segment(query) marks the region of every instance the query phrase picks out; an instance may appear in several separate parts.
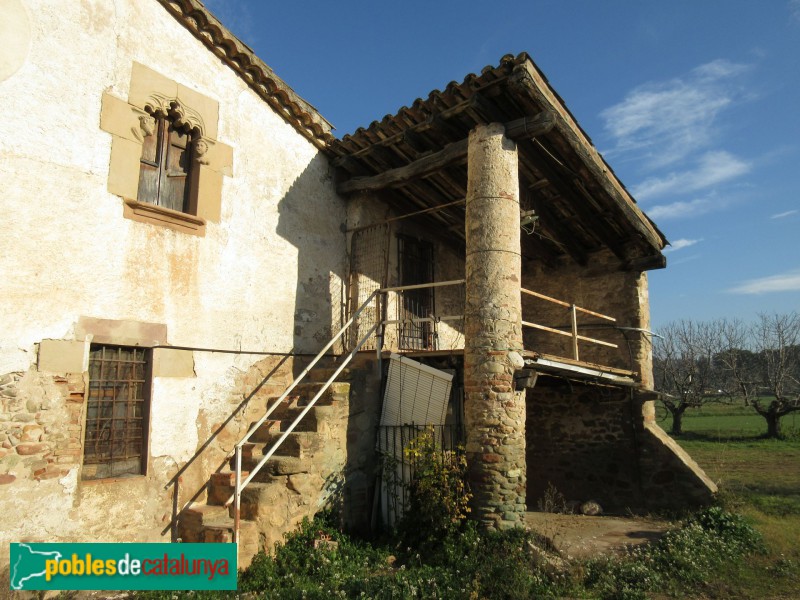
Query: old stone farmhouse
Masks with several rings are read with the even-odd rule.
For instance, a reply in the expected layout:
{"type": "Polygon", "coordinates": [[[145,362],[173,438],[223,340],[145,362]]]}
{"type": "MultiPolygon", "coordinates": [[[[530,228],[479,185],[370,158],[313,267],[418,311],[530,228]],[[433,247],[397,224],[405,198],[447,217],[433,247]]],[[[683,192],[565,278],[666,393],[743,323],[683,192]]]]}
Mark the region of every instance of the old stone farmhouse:
{"type": "MultiPolygon", "coordinates": [[[[0,245],[0,556],[13,541],[230,541],[237,535],[244,556],[266,546],[331,499],[340,504],[345,525],[365,531],[380,521],[378,440],[389,365],[412,365],[420,374],[446,374],[445,411],[435,424],[464,430],[476,518],[487,528],[514,527],[551,484],[569,500],[594,499],[611,511],[706,502],[715,487],[654,422],[647,271],[664,267],[664,237],[638,206],[528,55],[512,56],[418,100],[350,135],[335,139],[329,123],[195,0],[5,0],[0,5],[4,47],[0,64],[0,101],[7,115],[0,122],[0,245]]],[[[416,388],[413,402],[427,404],[429,399],[416,388]]],[[[408,379],[398,401],[410,402],[408,379]]]]}

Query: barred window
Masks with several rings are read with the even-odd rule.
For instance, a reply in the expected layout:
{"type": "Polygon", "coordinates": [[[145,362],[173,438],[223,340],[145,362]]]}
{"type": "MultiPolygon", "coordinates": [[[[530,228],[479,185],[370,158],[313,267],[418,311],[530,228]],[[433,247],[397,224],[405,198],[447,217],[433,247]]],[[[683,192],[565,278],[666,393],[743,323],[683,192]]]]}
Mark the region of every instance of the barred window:
{"type": "Polygon", "coordinates": [[[90,349],[89,370],[89,385],[82,479],[87,480],[130,476],[144,474],[147,462],[147,435],[148,429],[151,379],[150,350],[142,348],[93,344],[90,349]]]}

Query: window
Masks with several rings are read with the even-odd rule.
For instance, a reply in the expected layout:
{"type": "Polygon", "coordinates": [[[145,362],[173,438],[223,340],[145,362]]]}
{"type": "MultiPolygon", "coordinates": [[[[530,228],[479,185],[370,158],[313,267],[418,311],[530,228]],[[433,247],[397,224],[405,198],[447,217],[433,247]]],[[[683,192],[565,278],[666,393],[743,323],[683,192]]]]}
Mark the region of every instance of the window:
{"type": "Polygon", "coordinates": [[[191,212],[190,203],[191,172],[193,163],[193,133],[187,124],[180,126],[178,120],[162,113],[157,113],[141,117],[141,127],[143,139],[137,200],[146,202],[180,212],[191,212]]]}
{"type": "Polygon", "coordinates": [[[90,349],[89,366],[89,385],[82,479],[87,480],[141,475],[145,473],[147,461],[151,372],[150,350],[144,348],[93,344],[90,349]]]}
{"type": "Polygon", "coordinates": [[[112,135],[108,182],[108,191],[122,198],[124,218],[204,237],[207,222],[220,223],[223,178],[232,176],[233,148],[218,140],[219,105],[217,101],[138,63],[133,63],[128,100],[122,100],[109,92],[103,93],[100,128],[112,135]]]}

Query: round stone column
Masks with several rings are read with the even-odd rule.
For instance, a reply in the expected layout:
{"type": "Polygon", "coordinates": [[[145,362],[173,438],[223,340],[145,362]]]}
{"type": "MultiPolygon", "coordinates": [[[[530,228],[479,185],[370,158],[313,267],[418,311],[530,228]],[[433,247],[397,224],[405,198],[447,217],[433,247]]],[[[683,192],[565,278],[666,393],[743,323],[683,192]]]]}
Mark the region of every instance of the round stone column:
{"type": "Polygon", "coordinates": [[[466,205],[466,284],[464,373],[466,446],[470,483],[473,495],[472,518],[478,520],[484,529],[503,529],[521,525],[525,509],[526,472],[525,451],[525,392],[513,392],[513,375],[515,368],[508,353],[522,350],[520,281],[521,277],[520,219],[517,145],[507,138],[502,124],[494,123],[476,127],[469,135],[468,180],[466,205]]]}

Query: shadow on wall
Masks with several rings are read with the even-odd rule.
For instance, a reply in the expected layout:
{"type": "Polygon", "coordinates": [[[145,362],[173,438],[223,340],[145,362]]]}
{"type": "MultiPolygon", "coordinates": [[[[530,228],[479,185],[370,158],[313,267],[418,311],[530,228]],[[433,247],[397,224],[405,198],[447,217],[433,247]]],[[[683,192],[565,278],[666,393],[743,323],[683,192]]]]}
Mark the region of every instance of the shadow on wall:
{"type": "MultiPolygon", "coordinates": [[[[347,262],[345,224],[346,214],[344,201],[334,194],[332,169],[324,156],[318,153],[278,203],[278,217],[277,234],[297,249],[297,268],[294,293],[293,351],[299,353],[317,353],[341,327],[347,262]]],[[[275,289],[290,293],[289,286],[271,279],[271,274],[264,274],[265,305],[282,300],[275,296],[275,289]]],[[[341,346],[334,346],[333,351],[341,351],[341,346]]]]}
{"type": "Polygon", "coordinates": [[[262,313],[267,316],[266,351],[275,350],[304,355],[299,361],[290,356],[275,356],[255,362],[243,375],[230,396],[243,398],[222,423],[218,423],[192,456],[169,481],[166,488],[172,490],[172,518],[161,533],[176,539],[179,514],[186,503],[201,501],[209,489],[211,474],[223,471],[230,465],[233,447],[252,424],[265,413],[268,399],[280,395],[296,375],[308,364],[309,355],[319,351],[340,327],[342,286],[346,272],[346,259],[344,225],[346,212],[344,202],[334,194],[332,173],[326,158],[317,153],[277,203],[277,222],[274,233],[270,229],[276,221],[268,219],[271,208],[264,207],[263,236],[271,250],[286,256],[286,263],[277,265],[276,273],[252,273],[259,291],[262,313]],[[283,239],[296,249],[296,273],[289,269],[289,254],[283,239]],[[278,316],[291,311],[293,323],[282,322],[278,316]],[[291,326],[291,349],[285,346],[291,326]]]}
{"type": "Polygon", "coordinates": [[[194,454],[165,485],[166,490],[172,490],[172,511],[170,521],[161,532],[162,537],[169,534],[172,542],[178,542],[177,524],[182,507],[190,503],[201,501],[201,497],[207,492],[210,486],[210,474],[222,472],[227,466],[232,466],[230,455],[233,446],[250,425],[250,416],[256,411],[260,410],[259,401],[275,393],[269,383],[273,376],[284,370],[291,358],[290,356],[277,357],[274,365],[246,395],[243,399],[221,424],[217,425],[194,454]],[[203,481],[198,485],[183,482],[203,481]],[[213,465],[209,470],[209,462],[213,465]]]}

